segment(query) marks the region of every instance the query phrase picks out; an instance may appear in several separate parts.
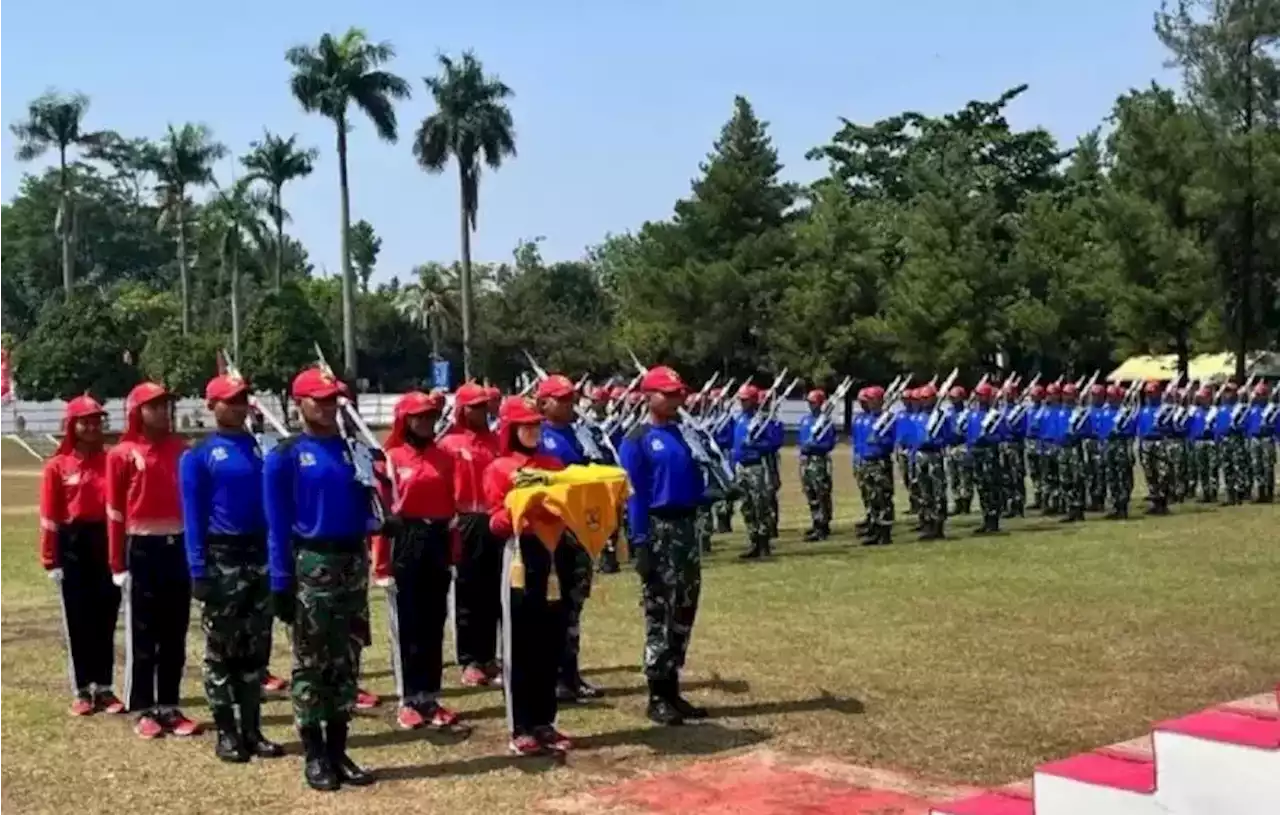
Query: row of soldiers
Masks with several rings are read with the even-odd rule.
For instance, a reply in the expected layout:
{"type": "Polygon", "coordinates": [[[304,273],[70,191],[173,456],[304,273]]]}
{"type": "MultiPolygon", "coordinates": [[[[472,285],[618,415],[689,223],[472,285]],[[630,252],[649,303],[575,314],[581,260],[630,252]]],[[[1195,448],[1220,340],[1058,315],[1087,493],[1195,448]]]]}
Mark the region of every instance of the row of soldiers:
{"type": "MultiPolygon", "coordinates": [[[[291,696],[307,785],[320,790],[371,783],[374,777],[347,756],[349,721],[357,702],[361,651],[370,644],[369,582],[385,590],[401,729],[466,727],[439,699],[447,598],[454,585],[457,658],[463,685],[502,687],[506,699],[510,750],[517,755],[564,754],[573,742],[555,727],[557,705],[600,695],[579,670],[580,615],[590,590],[591,559],[571,533],[549,543],[507,507],[505,498],[531,471],[548,472],[589,462],[594,443],[581,433],[577,386],[561,375],[544,375],[529,400],[467,382],[453,395],[413,392],[398,400],[392,431],[382,446],[366,430],[343,383],[323,366],[302,371],[291,384],[303,431],[280,439],[252,433],[249,383],[233,371],[210,380],[205,395],[216,428],[192,447],[172,428],[170,392],[156,383],[142,383],[128,395],[126,432],[110,450],[103,441],[103,407],[87,395],[69,402],[62,445],[45,466],[41,497],[41,561],[60,589],[77,715],[132,712],[139,737],[194,736],[202,728],[178,708],[191,599],[199,601],[205,643],[204,686],[217,733],[215,754],[229,763],[283,754],[261,731],[261,699],[275,618],[289,627],[293,658],[291,696]],[[127,653],[123,701],[112,692],[115,617],[124,603],[127,653]]],[[[678,426],[687,388],[674,370],[655,367],[635,383],[644,412],[615,447],[634,487],[627,504],[628,538],[645,599],[645,660],[651,720],[669,726],[708,715],[681,695],[679,678],[697,605],[700,550],[689,531],[704,499],[702,475],[678,426]]]]}
{"type": "MultiPolygon", "coordinates": [[[[901,410],[886,410],[884,389],[873,385],[857,394],[861,408],[852,425],[854,468],[868,516],[859,528],[871,544],[891,542],[895,459],[909,497],[910,512],[919,516],[921,539],[943,538],[947,516],[970,513],[975,491],[983,518],[977,535],[998,532],[1001,518],[1021,517],[1029,507],[1071,523],[1084,520],[1086,511],[1107,512],[1106,519],[1128,518],[1136,464],[1141,465],[1148,488],[1149,514],[1167,514],[1170,505],[1196,496],[1205,503],[1218,501],[1220,482],[1226,504],[1274,502],[1276,441],[1280,433],[1280,408],[1266,383],[1258,383],[1242,402],[1231,382],[1222,386],[1216,405],[1211,389],[1199,389],[1189,407],[1178,390],[1154,381],[1140,385],[1142,404],[1135,404],[1121,385],[1093,385],[1082,395],[1076,383],[1035,385],[1022,397],[1013,385],[999,387],[983,382],[970,394],[961,386],[949,387],[944,403],[934,385],[904,391],[901,410]],[[1027,476],[1032,484],[1032,504],[1027,505],[1027,476]]],[[[821,450],[807,450],[803,424],[800,443],[803,461],[821,450]]],[[[815,511],[815,524],[825,517],[815,511]]]]}

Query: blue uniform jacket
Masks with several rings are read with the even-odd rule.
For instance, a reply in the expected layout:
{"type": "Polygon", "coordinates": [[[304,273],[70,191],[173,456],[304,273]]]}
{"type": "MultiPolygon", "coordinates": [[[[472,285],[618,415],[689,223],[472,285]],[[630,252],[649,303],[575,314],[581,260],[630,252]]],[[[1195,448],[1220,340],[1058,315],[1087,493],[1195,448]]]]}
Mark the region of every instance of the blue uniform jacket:
{"type": "Polygon", "coordinates": [[[1141,440],[1158,440],[1164,438],[1164,429],[1158,421],[1160,406],[1156,404],[1145,404],[1139,410],[1136,423],[1136,435],[1141,440]]]}
{"type": "Polygon", "coordinates": [[[883,459],[892,454],[897,418],[891,421],[883,434],[876,434],[874,425],[883,412],[863,412],[854,419],[853,428],[853,443],[855,460],[864,461],[883,459]]]}
{"type": "Polygon", "coordinates": [[[732,464],[737,465],[752,465],[760,462],[765,455],[777,451],[781,446],[779,428],[775,428],[775,422],[768,422],[753,441],[749,438],[752,419],[755,414],[743,412],[733,420],[732,455],[732,464]]]}
{"type": "Polygon", "coordinates": [[[263,463],[260,450],[253,436],[247,433],[228,433],[219,431],[211,434],[183,454],[180,462],[179,475],[184,523],[184,542],[190,576],[197,579],[206,577],[206,535],[263,535],[267,529],[263,505],[263,463]]]}
{"type": "Polygon", "coordinates": [[[674,424],[654,425],[642,422],[628,433],[619,450],[621,465],[627,473],[632,491],[627,502],[628,544],[633,547],[647,546],[650,529],[650,512],[656,510],[693,510],[703,501],[705,490],[704,477],[678,426],[674,424]]]}
{"type": "Polygon", "coordinates": [[[818,417],[810,414],[802,418],[799,425],[797,439],[801,454],[808,456],[829,454],[834,447],[836,440],[836,433],[833,423],[827,422],[825,427],[821,428],[817,437],[813,437],[813,427],[818,417]]]}
{"type": "Polygon", "coordinates": [[[543,422],[541,437],[539,444],[539,452],[557,459],[565,466],[587,464],[589,461],[572,425],[560,426],[553,425],[549,422],[543,422]]]}

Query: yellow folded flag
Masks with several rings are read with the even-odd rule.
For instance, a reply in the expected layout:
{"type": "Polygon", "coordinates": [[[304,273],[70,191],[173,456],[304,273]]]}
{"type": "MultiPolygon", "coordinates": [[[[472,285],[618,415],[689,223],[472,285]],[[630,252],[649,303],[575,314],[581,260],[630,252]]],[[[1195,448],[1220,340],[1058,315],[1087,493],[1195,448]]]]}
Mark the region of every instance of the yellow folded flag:
{"type": "Polygon", "coordinates": [[[511,515],[514,529],[521,530],[527,524],[549,550],[554,551],[564,531],[568,530],[593,558],[598,557],[620,524],[620,509],[629,492],[625,471],[616,466],[593,465],[573,465],[558,471],[523,469],[516,473],[515,486],[506,496],[505,505],[511,515]]]}

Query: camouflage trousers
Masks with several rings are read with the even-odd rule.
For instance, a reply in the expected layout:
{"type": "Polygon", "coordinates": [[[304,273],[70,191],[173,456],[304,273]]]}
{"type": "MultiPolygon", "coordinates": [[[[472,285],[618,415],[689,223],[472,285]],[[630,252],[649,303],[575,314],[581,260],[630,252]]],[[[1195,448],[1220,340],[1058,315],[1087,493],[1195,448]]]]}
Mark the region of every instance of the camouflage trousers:
{"type": "Polygon", "coordinates": [[[1044,499],[1042,465],[1042,456],[1038,441],[1033,441],[1026,446],[1026,457],[1025,466],[1033,487],[1033,503],[1038,507],[1044,506],[1044,499]]]}
{"type": "Polygon", "coordinates": [[[270,653],[272,616],[264,541],[246,536],[228,537],[226,545],[211,540],[208,545],[209,557],[207,572],[213,591],[203,606],[201,626],[206,642],[203,666],[204,690],[211,709],[229,708],[237,704],[249,707],[258,705],[270,653]]]}
{"type": "Polygon", "coordinates": [[[896,462],[901,474],[902,483],[907,492],[910,512],[915,513],[919,511],[919,493],[917,487],[917,474],[916,459],[914,454],[904,450],[896,452],[896,462]]]}
{"type": "Polygon", "coordinates": [[[1251,482],[1247,441],[1240,433],[1228,434],[1222,441],[1221,457],[1223,480],[1226,502],[1237,504],[1243,502],[1251,492],[1251,482]]]}
{"type": "Polygon", "coordinates": [[[1169,499],[1169,464],[1165,445],[1162,440],[1144,440],[1139,443],[1139,454],[1144,474],[1148,487],[1148,495],[1155,506],[1166,506],[1169,499]]]}
{"type": "Polygon", "coordinates": [[[894,518],[893,509],[894,484],[891,460],[887,456],[880,459],[866,460],[861,464],[862,481],[869,522],[872,527],[891,527],[894,518]]]}
{"type": "Polygon", "coordinates": [[[1219,446],[1216,440],[1211,438],[1194,440],[1193,447],[1192,469],[1190,480],[1192,486],[1198,485],[1201,498],[1206,503],[1211,502],[1216,503],[1218,499],[1220,472],[1219,446]]]}
{"type": "Polygon", "coordinates": [[[1191,472],[1189,449],[1186,440],[1181,438],[1171,438],[1165,440],[1169,462],[1170,480],[1170,499],[1175,502],[1182,502],[1191,492],[1191,472]]]}
{"type": "Polygon", "coordinates": [[[734,501],[731,499],[726,499],[715,503],[712,507],[716,531],[723,533],[728,533],[732,531],[732,519],[734,512],[734,501]]]}
{"type": "Polygon", "coordinates": [[[780,459],[777,453],[771,453],[764,456],[764,462],[768,479],[768,498],[770,509],[768,530],[770,538],[777,538],[779,533],[778,527],[780,516],[780,505],[779,498],[781,483],[780,459]]]}
{"type": "Polygon", "coordinates": [[[369,642],[368,591],[368,562],[363,541],[312,548],[299,547],[295,541],[295,570],[297,585],[296,619],[292,629],[293,667],[291,689],[295,723],[301,727],[344,718],[353,710],[356,696],[360,652],[369,642]]]}
{"type": "Polygon", "coordinates": [[[1110,497],[1112,509],[1118,513],[1127,512],[1133,488],[1133,463],[1128,438],[1114,437],[1103,444],[1102,454],[1103,458],[1107,493],[1110,497]]]}
{"type": "Polygon", "coordinates": [[[989,523],[997,523],[1005,507],[1004,488],[1004,477],[1002,473],[1001,453],[998,444],[972,448],[973,478],[984,520],[989,523]]]}
{"type": "Polygon", "coordinates": [[[1082,460],[1085,488],[1085,504],[1092,509],[1101,509],[1106,503],[1106,489],[1105,466],[1102,440],[1094,438],[1081,439],[1082,460]]]}
{"type": "Polygon", "coordinates": [[[1043,506],[1046,513],[1055,513],[1062,512],[1064,507],[1059,457],[1060,446],[1049,442],[1044,442],[1040,449],[1040,473],[1043,495],[1043,506]]]}
{"type": "Polygon", "coordinates": [[[736,483],[740,493],[743,515],[750,544],[754,546],[767,544],[770,539],[770,530],[776,527],[777,521],[773,514],[773,498],[767,469],[763,461],[750,464],[738,464],[736,472],[736,483]]]}
{"type": "Polygon", "coordinates": [[[974,492],[974,464],[971,454],[965,445],[958,445],[950,448],[947,454],[947,467],[951,492],[955,500],[958,512],[968,512],[972,503],[974,492]]]}
{"type": "Polygon", "coordinates": [[[1001,471],[1004,478],[1003,491],[1007,511],[1012,514],[1019,515],[1023,514],[1026,502],[1026,462],[1024,441],[1014,440],[1000,443],[1002,469],[1001,471]]]}
{"type": "Polygon", "coordinates": [[[565,639],[559,664],[559,679],[574,685],[579,675],[579,667],[581,636],[581,619],[585,604],[591,593],[593,573],[593,563],[591,557],[572,535],[566,534],[553,556],[557,579],[561,587],[565,624],[565,639]]]}
{"type": "Polygon", "coordinates": [[[1275,493],[1276,465],[1277,450],[1273,437],[1267,436],[1260,436],[1249,439],[1248,447],[1253,479],[1257,492],[1257,499],[1265,501],[1273,501],[1275,493]]]}
{"type": "Polygon", "coordinates": [[[666,517],[658,515],[651,517],[648,544],[651,557],[651,569],[641,588],[645,620],[644,671],[648,679],[655,680],[673,677],[685,663],[691,632],[697,615],[701,586],[701,552],[696,542],[695,521],[691,513],[666,517]]]}
{"type": "Polygon", "coordinates": [[[829,527],[833,515],[832,494],[832,476],[830,456],[825,455],[801,455],[800,460],[800,478],[803,490],[809,508],[813,529],[824,530],[829,527]]]}
{"type": "Polygon", "coordinates": [[[711,552],[714,529],[713,511],[711,506],[698,506],[695,518],[695,530],[699,549],[705,553],[711,552]]]}
{"type": "Polygon", "coordinates": [[[943,523],[948,515],[947,497],[946,459],[944,450],[928,450],[922,449],[917,454],[916,484],[919,491],[919,516],[921,521],[925,526],[943,523]]]}
{"type": "Polygon", "coordinates": [[[1064,444],[1058,448],[1058,471],[1063,507],[1068,513],[1081,513],[1085,510],[1086,490],[1086,478],[1084,454],[1082,442],[1064,444]]]}

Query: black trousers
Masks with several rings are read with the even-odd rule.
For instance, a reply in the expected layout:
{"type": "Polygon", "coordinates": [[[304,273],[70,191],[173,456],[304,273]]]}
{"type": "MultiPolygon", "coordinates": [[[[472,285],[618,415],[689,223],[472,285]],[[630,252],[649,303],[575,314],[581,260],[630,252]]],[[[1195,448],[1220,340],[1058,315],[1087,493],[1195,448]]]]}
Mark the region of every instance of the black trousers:
{"type": "Polygon", "coordinates": [[[190,614],[190,584],[182,535],[169,536],[130,536],[127,543],[128,568],[131,578],[126,605],[126,703],[130,711],[143,712],[158,706],[177,706],[186,655],[186,640],[190,614]]]}
{"type": "Polygon", "coordinates": [[[392,572],[396,584],[388,597],[398,689],[403,704],[425,704],[436,700],[441,686],[443,638],[448,609],[450,536],[448,521],[429,521],[418,519],[404,519],[404,526],[392,542],[392,572]]]}
{"type": "Polygon", "coordinates": [[[524,589],[512,587],[509,593],[510,630],[506,634],[511,655],[504,665],[505,679],[504,686],[508,701],[509,725],[513,735],[529,734],[534,728],[554,724],[557,712],[556,681],[566,630],[566,608],[561,600],[548,598],[548,580],[555,567],[552,555],[535,535],[523,535],[518,541],[524,568],[524,589]]]}
{"type": "Polygon", "coordinates": [[[59,558],[63,576],[60,588],[70,663],[69,671],[74,691],[87,691],[93,684],[105,689],[113,685],[114,634],[121,597],[119,589],[112,583],[108,562],[106,526],[104,522],[76,522],[59,529],[59,558]]]}
{"type": "Polygon", "coordinates": [[[464,514],[457,517],[461,539],[461,556],[456,568],[455,613],[457,660],[459,666],[485,665],[496,660],[497,628],[501,614],[501,578],[503,541],[490,532],[488,514],[464,514]]]}

